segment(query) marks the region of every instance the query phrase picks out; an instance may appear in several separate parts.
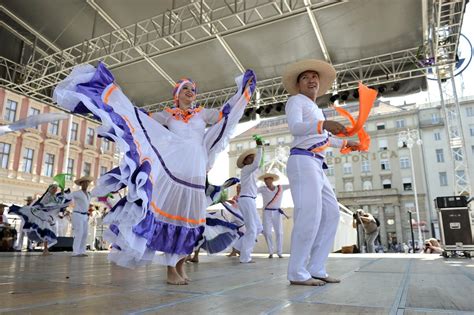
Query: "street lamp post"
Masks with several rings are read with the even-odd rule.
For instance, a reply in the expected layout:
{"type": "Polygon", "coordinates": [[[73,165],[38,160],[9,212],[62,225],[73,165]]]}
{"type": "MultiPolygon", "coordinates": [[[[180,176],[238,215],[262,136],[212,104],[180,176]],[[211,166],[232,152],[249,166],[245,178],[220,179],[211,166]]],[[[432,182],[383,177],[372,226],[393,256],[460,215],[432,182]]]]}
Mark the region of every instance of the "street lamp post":
{"type": "MultiPolygon", "coordinates": [[[[417,224],[419,247],[423,241],[421,229],[418,201],[415,173],[413,154],[413,146],[415,143],[419,146],[421,146],[422,142],[420,138],[418,130],[412,130],[408,129],[405,131],[401,131],[399,134],[398,145],[401,149],[405,143],[409,150],[410,156],[411,169],[413,181],[413,187],[415,203],[415,208],[417,220],[417,224]]],[[[415,248],[415,244],[413,244],[413,248],[415,248]]],[[[409,224],[412,224],[411,219],[409,224]]]]}
{"type": "Polygon", "coordinates": [[[414,234],[412,220],[412,211],[407,211],[408,215],[409,213],[410,227],[412,243],[412,253],[415,253],[415,247],[414,234]]]}

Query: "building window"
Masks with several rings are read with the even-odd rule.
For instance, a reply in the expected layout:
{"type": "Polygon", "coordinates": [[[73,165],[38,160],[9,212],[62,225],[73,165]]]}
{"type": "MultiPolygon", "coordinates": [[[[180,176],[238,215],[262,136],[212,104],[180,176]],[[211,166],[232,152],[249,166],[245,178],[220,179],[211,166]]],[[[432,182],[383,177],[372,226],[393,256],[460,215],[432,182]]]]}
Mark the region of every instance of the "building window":
{"type": "Polygon", "coordinates": [[[474,137],[474,125],[472,124],[469,125],[470,135],[472,137],[474,137]]]}
{"type": "Polygon", "coordinates": [[[105,138],[102,138],[102,151],[104,152],[108,152],[110,149],[110,140],[105,138]]]}
{"type": "Polygon", "coordinates": [[[326,171],[327,176],[333,176],[334,174],[334,166],[332,165],[328,165],[328,169],[326,171]]]}
{"type": "Polygon", "coordinates": [[[333,151],[330,149],[326,150],[325,153],[326,157],[333,157],[333,151]]]}
{"type": "Polygon", "coordinates": [[[108,172],[107,167],[103,166],[101,166],[100,169],[100,174],[101,176],[108,172]]]}
{"type": "Polygon", "coordinates": [[[389,179],[384,179],[382,183],[383,189],[391,189],[391,180],[389,179]]]}
{"type": "Polygon", "coordinates": [[[367,160],[362,160],[361,165],[361,170],[362,172],[366,172],[366,173],[371,171],[370,164],[371,163],[367,160]]]}
{"type": "Polygon", "coordinates": [[[457,182],[461,185],[466,185],[466,181],[465,172],[464,170],[460,170],[456,171],[457,182]]]}
{"type": "Polygon", "coordinates": [[[440,117],[438,113],[432,113],[431,116],[431,120],[433,124],[436,124],[440,122],[440,117]]]}
{"type": "Polygon", "coordinates": [[[372,188],[372,182],[368,180],[367,180],[363,182],[363,190],[371,190],[372,188]]]}
{"type": "Polygon", "coordinates": [[[439,132],[434,132],[434,140],[436,141],[440,141],[441,139],[441,133],[439,132]]]}
{"type": "Polygon", "coordinates": [[[383,151],[388,150],[388,141],[385,139],[379,139],[378,142],[379,145],[379,149],[383,151]]]}
{"type": "Polygon", "coordinates": [[[8,167],[10,150],[11,149],[11,145],[7,143],[0,142],[0,168],[5,169],[9,168],[8,167]]]}
{"type": "MultiPolygon", "coordinates": [[[[40,114],[40,110],[36,108],[30,107],[28,110],[28,117],[32,116],[36,116],[40,114]]],[[[30,127],[33,128],[40,129],[40,125],[35,126],[37,127],[30,127]]]]}
{"type": "Polygon", "coordinates": [[[396,128],[399,129],[404,128],[405,126],[405,120],[403,119],[399,119],[401,120],[396,120],[396,128]]]}
{"type": "Polygon", "coordinates": [[[346,182],[344,185],[345,191],[348,192],[352,192],[353,190],[353,183],[351,182],[346,182]]]}
{"type": "Polygon", "coordinates": [[[440,186],[447,186],[448,184],[447,173],[445,172],[439,172],[439,176],[440,186]]]}
{"type": "Polygon", "coordinates": [[[443,149],[436,149],[436,158],[438,163],[442,163],[444,162],[444,158],[443,149]]]}
{"type": "Polygon", "coordinates": [[[18,103],[12,100],[9,100],[8,98],[5,108],[4,119],[7,121],[14,122],[16,118],[17,107],[18,103]]]}
{"type": "Polygon", "coordinates": [[[472,106],[468,107],[465,108],[467,118],[468,117],[473,117],[474,115],[474,107],[472,106]]]}
{"type": "Polygon", "coordinates": [[[238,143],[236,146],[236,150],[239,152],[243,150],[243,144],[242,143],[238,143]]]}
{"type": "Polygon", "coordinates": [[[471,148],[471,152],[474,156],[474,145],[472,145],[471,148]]]}
{"type": "Polygon", "coordinates": [[[390,160],[384,159],[380,161],[381,165],[381,170],[390,170],[390,166],[389,161],[390,160]]]}
{"type": "Polygon", "coordinates": [[[66,169],[67,174],[70,174],[66,177],[69,179],[72,179],[74,175],[74,163],[75,163],[74,159],[70,158],[68,158],[67,165],[67,171],[66,169]]]}
{"type": "Polygon", "coordinates": [[[285,142],[285,138],[283,137],[279,137],[277,140],[278,145],[283,145],[285,142]]]}
{"type": "Polygon", "coordinates": [[[352,174],[352,164],[350,163],[344,163],[343,166],[343,174],[345,175],[352,174]]]}
{"type": "Polygon", "coordinates": [[[83,176],[90,176],[91,170],[91,163],[85,162],[84,165],[83,172],[83,176]]]}
{"type": "Polygon", "coordinates": [[[376,124],[377,131],[378,130],[383,130],[385,129],[385,125],[384,123],[380,123],[380,122],[376,124]]]}
{"type": "Polygon", "coordinates": [[[410,161],[408,157],[400,157],[400,167],[401,169],[405,169],[410,168],[410,161]]]}
{"type": "Polygon", "coordinates": [[[95,132],[93,128],[87,128],[87,138],[86,143],[89,145],[94,145],[94,140],[95,132]]]}
{"type": "Polygon", "coordinates": [[[55,121],[50,123],[49,124],[48,133],[54,135],[58,135],[59,133],[59,121],[55,121]]]}
{"type": "Polygon", "coordinates": [[[23,172],[26,173],[32,173],[33,164],[34,150],[29,148],[25,148],[23,158],[23,172]]]}
{"type": "Polygon", "coordinates": [[[78,139],[79,124],[74,122],[72,122],[71,131],[71,136],[70,134],[71,140],[72,141],[77,141],[78,139]]]}
{"type": "Polygon", "coordinates": [[[404,178],[402,179],[403,185],[403,190],[406,191],[411,191],[412,189],[412,182],[411,178],[404,178]]]}
{"type": "Polygon", "coordinates": [[[54,163],[55,157],[53,154],[47,153],[46,152],[44,166],[44,170],[43,175],[46,176],[51,177],[53,176],[54,168],[54,163]]]}

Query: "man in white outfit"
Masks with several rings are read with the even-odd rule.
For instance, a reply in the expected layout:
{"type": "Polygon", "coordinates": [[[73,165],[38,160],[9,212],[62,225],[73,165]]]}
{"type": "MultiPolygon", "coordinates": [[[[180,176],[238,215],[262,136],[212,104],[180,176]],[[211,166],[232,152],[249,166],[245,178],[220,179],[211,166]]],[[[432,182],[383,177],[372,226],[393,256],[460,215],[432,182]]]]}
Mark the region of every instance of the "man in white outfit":
{"type": "Polygon", "coordinates": [[[244,220],[246,231],[244,235],[241,239],[240,258],[240,263],[252,263],[256,262],[251,259],[251,255],[254,248],[257,236],[262,230],[260,219],[257,212],[255,198],[256,200],[257,190],[256,175],[262,155],[262,144],[261,140],[257,140],[257,148],[248,150],[242,153],[237,160],[237,166],[242,169],[241,172],[241,191],[239,199],[239,207],[244,220]]]}
{"type": "Polygon", "coordinates": [[[93,178],[89,176],[84,176],[74,181],[75,184],[81,186],[81,190],[67,194],[66,198],[73,199],[74,205],[72,216],[72,223],[74,239],[73,244],[73,257],[82,257],[86,256],[86,242],[88,234],[88,211],[91,198],[90,192],[87,190],[89,185],[93,180],[93,178]]]}
{"type": "Polygon", "coordinates": [[[274,251],[272,229],[275,231],[276,241],[276,251],[279,258],[283,258],[282,254],[283,242],[282,216],[286,216],[281,207],[283,192],[290,187],[287,185],[279,185],[275,186],[273,183],[279,179],[278,175],[270,173],[265,173],[257,179],[264,181],[265,185],[258,188],[258,193],[262,194],[263,204],[263,231],[267,244],[269,252],[269,258],[273,258],[274,251]]]}
{"type": "Polygon", "coordinates": [[[291,284],[317,286],[341,281],[326,274],[325,264],[330,251],[333,244],[339,220],[339,207],[333,190],[323,170],[326,165],[324,161],[324,151],[327,146],[357,150],[358,142],[344,140],[333,137],[332,134],[347,133],[345,127],[338,122],[325,120],[323,112],[316,104],[316,98],[325,94],[335,80],[336,72],[332,66],[322,61],[316,60],[304,60],[291,65],[286,70],[283,76],[283,83],[286,89],[292,96],[288,99],[285,110],[290,131],[294,138],[287,165],[287,170],[294,206],[294,225],[292,233],[289,264],[288,269],[288,279],[291,284]]]}

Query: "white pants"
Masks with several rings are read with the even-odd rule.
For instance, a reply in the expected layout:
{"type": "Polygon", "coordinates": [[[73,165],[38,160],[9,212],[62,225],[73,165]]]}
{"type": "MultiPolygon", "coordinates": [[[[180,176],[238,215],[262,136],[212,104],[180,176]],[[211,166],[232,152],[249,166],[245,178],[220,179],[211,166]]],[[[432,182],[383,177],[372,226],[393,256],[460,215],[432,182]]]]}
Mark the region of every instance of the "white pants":
{"type": "Polygon", "coordinates": [[[276,240],[276,250],[278,255],[282,255],[282,241],[283,237],[282,222],[282,214],[277,210],[263,210],[263,233],[265,237],[267,243],[269,254],[273,255],[274,251],[273,242],[272,227],[275,232],[276,240]]]}
{"type": "Polygon", "coordinates": [[[325,263],[333,244],[339,221],[339,207],[331,185],[322,169],[322,161],[316,158],[299,155],[293,155],[288,158],[287,170],[294,206],[294,225],[291,240],[290,256],[288,270],[288,281],[304,281],[313,277],[327,277],[325,263]]]}
{"type": "Polygon", "coordinates": [[[72,218],[72,222],[74,239],[73,244],[73,255],[86,254],[86,241],[88,233],[88,216],[85,214],[80,214],[73,211],[72,218]]]}
{"type": "Polygon", "coordinates": [[[241,239],[240,262],[246,263],[251,261],[251,255],[253,250],[255,246],[257,235],[262,232],[262,227],[260,219],[257,212],[255,199],[247,197],[240,197],[239,200],[239,207],[242,213],[246,230],[245,234],[241,239]]]}

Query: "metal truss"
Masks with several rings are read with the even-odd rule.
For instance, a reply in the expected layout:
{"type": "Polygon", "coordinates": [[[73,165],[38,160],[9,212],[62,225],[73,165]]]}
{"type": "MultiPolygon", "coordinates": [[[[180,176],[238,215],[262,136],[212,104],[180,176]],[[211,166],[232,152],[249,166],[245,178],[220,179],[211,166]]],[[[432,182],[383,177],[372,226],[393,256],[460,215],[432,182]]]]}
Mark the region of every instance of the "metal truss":
{"type": "Polygon", "coordinates": [[[454,65],[465,6],[465,0],[436,0],[432,6],[430,42],[434,61],[436,65],[434,68],[437,78],[440,96],[441,104],[445,121],[445,126],[449,141],[450,151],[450,156],[453,166],[453,188],[455,194],[460,195],[471,195],[471,186],[468,157],[465,150],[465,139],[462,126],[460,109],[453,72],[454,65]]]}
{"type": "Polygon", "coordinates": [[[21,65],[1,56],[0,57],[0,86],[8,89],[20,94],[25,95],[42,103],[55,106],[50,93],[37,92],[33,92],[25,88],[7,88],[13,83],[22,82],[26,71],[36,71],[33,69],[27,67],[29,66],[21,65]]]}
{"type": "MultiPolygon", "coordinates": [[[[418,47],[401,51],[377,56],[341,64],[334,65],[337,72],[336,84],[330,92],[335,91],[339,92],[356,89],[360,81],[369,86],[382,84],[420,77],[424,77],[427,73],[427,66],[420,59],[418,47]]],[[[253,100],[249,107],[263,106],[276,103],[285,102],[288,96],[283,87],[281,77],[258,81],[258,87],[260,94],[259,100],[253,100]]],[[[206,107],[219,107],[235,92],[235,88],[227,88],[209,92],[198,95],[197,102],[206,107]]],[[[169,100],[144,106],[144,109],[153,112],[161,109],[164,107],[173,105],[173,100],[169,100]]]]}
{"type": "MultiPolygon", "coordinates": [[[[151,58],[185,47],[209,40],[215,39],[217,35],[223,36],[280,19],[303,13],[307,7],[313,10],[324,8],[343,1],[313,1],[306,3],[302,0],[276,0],[258,1],[249,6],[248,1],[230,0],[213,2],[214,7],[206,5],[201,1],[194,1],[177,9],[169,10],[157,16],[86,41],[28,64],[34,71],[27,71],[23,82],[18,86],[34,93],[55,85],[63,79],[75,65],[83,63],[90,63],[102,60],[110,69],[140,61],[146,57],[151,58]],[[201,4],[196,7],[196,2],[201,4]]],[[[15,89],[18,84],[11,83],[7,88],[15,89]]]]}

